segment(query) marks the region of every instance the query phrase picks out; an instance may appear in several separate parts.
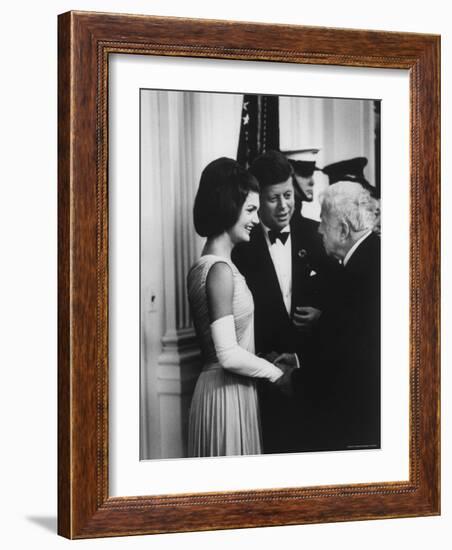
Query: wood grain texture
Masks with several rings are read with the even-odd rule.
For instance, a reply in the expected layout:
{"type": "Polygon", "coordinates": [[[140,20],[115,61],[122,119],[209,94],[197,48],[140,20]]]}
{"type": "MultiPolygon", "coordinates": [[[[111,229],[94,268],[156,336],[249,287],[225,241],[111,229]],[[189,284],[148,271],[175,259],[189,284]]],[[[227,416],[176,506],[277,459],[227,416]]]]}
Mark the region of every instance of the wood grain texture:
{"type": "MultiPolygon", "coordinates": [[[[60,32],[58,36],[58,88],[60,92],[58,96],[58,119],[61,123],[58,127],[58,435],[58,529],[60,533],[70,533],[70,514],[64,512],[71,509],[71,462],[70,437],[71,427],[70,394],[70,305],[71,300],[69,271],[70,265],[70,191],[69,187],[71,179],[70,168],[70,115],[71,109],[70,56],[70,34],[60,32]]],[[[67,25],[70,15],[61,16],[60,23],[67,25]]]]}
{"type": "Polygon", "coordinates": [[[96,13],[72,12],[59,16],[59,159],[58,163],[59,207],[59,448],[59,534],[70,538],[234,528],[439,514],[439,469],[439,255],[440,251],[439,138],[439,37],[430,35],[212,21],[96,13]],[[410,337],[410,481],[388,483],[202,494],[112,498],[108,496],[108,155],[108,56],[112,53],[201,57],[299,63],[410,69],[411,118],[410,337]]]}

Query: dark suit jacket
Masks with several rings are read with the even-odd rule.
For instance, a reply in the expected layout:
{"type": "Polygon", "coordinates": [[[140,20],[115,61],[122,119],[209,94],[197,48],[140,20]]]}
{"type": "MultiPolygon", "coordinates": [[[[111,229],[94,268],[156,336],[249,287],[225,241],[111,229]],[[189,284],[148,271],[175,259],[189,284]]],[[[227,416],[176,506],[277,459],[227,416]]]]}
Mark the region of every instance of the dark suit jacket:
{"type": "Polygon", "coordinates": [[[286,311],[275,268],[266,242],[263,228],[259,224],[252,232],[250,242],[237,245],[232,254],[233,261],[245,277],[254,299],[255,313],[255,345],[257,353],[280,352],[296,352],[303,348],[303,338],[292,323],[291,317],[296,306],[307,305],[319,308],[323,305],[322,290],[317,271],[321,254],[321,242],[317,233],[317,222],[303,218],[301,222],[291,226],[292,268],[292,306],[290,316],[286,311]]]}
{"type": "Polygon", "coordinates": [[[360,244],[342,271],[342,277],[338,279],[337,298],[333,308],[326,311],[320,322],[320,329],[324,338],[324,345],[320,347],[316,358],[303,372],[296,372],[294,378],[299,399],[304,405],[303,411],[307,435],[303,444],[305,450],[318,450],[364,448],[380,448],[380,304],[381,286],[380,238],[372,233],[360,244]],[[310,429],[310,421],[315,428],[310,429]]]}
{"type": "MultiPolygon", "coordinates": [[[[300,333],[293,324],[291,317],[296,306],[311,306],[323,309],[325,299],[323,293],[321,272],[326,258],[317,229],[319,223],[303,218],[291,225],[292,267],[292,310],[290,316],[285,308],[277,276],[265,238],[263,228],[259,225],[253,230],[250,242],[238,245],[234,250],[232,259],[245,277],[254,299],[255,346],[256,352],[264,354],[274,351],[281,353],[296,352],[304,363],[312,354],[315,348],[313,335],[300,333]]],[[[296,403],[284,396],[272,384],[262,383],[259,391],[262,422],[264,452],[269,453],[296,451],[300,449],[300,437],[299,412],[296,403]]]]}

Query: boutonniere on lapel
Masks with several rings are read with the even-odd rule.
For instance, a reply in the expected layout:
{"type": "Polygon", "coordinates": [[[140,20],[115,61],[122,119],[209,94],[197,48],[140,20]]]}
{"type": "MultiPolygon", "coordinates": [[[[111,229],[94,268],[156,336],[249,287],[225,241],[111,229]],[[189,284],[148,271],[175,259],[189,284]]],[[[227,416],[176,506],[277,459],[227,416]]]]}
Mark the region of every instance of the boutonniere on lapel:
{"type": "Polygon", "coordinates": [[[305,276],[312,277],[316,275],[317,273],[312,267],[309,260],[309,254],[307,250],[303,248],[303,249],[298,250],[297,255],[303,267],[304,273],[305,271],[305,276]]]}
{"type": "Polygon", "coordinates": [[[297,254],[299,258],[304,259],[307,257],[308,253],[305,249],[300,249],[297,254]]]}

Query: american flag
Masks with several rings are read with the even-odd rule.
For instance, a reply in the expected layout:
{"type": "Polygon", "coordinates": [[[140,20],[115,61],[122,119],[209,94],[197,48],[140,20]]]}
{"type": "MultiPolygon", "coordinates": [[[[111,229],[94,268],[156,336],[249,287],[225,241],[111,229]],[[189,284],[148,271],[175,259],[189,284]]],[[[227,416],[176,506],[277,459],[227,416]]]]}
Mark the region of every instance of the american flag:
{"type": "Polygon", "coordinates": [[[279,150],[279,100],[278,96],[245,94],[243,100],[240,135],[237,156],[237,161],[247,169],[255,158],[268,150],[279,150]]]}

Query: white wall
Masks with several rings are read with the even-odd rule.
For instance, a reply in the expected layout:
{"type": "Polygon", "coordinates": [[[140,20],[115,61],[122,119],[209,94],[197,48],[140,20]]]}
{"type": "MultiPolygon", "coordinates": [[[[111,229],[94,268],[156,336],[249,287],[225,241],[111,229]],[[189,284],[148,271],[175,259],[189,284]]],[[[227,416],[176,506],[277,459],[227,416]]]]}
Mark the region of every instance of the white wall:
{"type": "Polygon", "coordinates": [[[258,548],[381,549],[401,546],[415,550],[431,548],[442,550],[449,548],[452,533],[451,416],[452,375],[449,367],[452,362],[450,337],[451,331],[451,257],[452,215],[451,162],[445,152],[451,150],[451,112],[450,97],[452,69],[452,30],[446,1],[432,0],[428,3],[414,0],[409,4],[390,0],[364,4],[358,0],[322,0],[300,3],[283,0],[273,3],[235,1],[206,3],[202,0],[155,0],[151,1],[125,0],[66,0],[35,3],[19,1],[4,4],[2,12],[2,83],[0,87],[1,185],[0,216],[1,231],[0,318],[2,382],[0,386],[1,456],[2,467],[0,477],[2,532],[2,547],[7,548],[113,548],[258,548]],[[56,132],[56,14],[70,9],[76,9],[231,19],[418,32],[442,33],[443,101],[443,209],[443,354],[443,517],[319,525],[87,541],[75,544],[55,536],[56,496],[56,132]]]}

